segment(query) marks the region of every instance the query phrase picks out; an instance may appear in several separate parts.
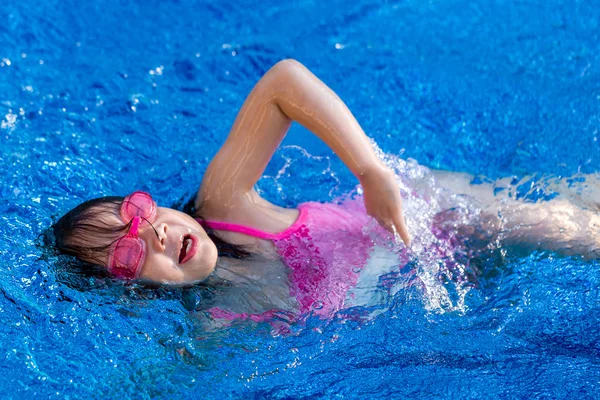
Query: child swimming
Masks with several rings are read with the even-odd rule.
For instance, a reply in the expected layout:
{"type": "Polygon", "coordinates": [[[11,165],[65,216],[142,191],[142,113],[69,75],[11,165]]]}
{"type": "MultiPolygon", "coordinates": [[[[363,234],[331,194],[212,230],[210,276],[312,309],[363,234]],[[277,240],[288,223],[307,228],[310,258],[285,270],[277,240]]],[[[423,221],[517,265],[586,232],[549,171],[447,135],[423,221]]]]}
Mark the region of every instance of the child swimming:
{"type": "MultiPolygon", "coordinates": [[[[212,309],[212,315],[223,318],[243,317],[258,320],[270,318],[274,309],[329,316],[348,305],[350,295],[359,283],[361,270],[377,246],[385,248],[386,232],[399,236],[405,246],[411,246],[411,237],[403,213],[401,190],[410,191],[410,185],[425,185],[430,182],[453,194],[444,202],[422,195],[417,203],[421,209],[435,209],[435,218],[428,223],[427,234],[415,229],[416,244],[425,249],[421,253],[438,252],[443,259],[459,248],[476,251],[504,244],[596,256],[599,220],[596,214],[561,198],[538,204],[514,200],[509,185],[502,181],[472,185],[470,175],[419,168],[420,179],[406,180],[399,188],[398,173],[382,162],[375,148],[347,107],[337,95],[302,65],[292,60],[284,60],[272,67],[256,85],[241,108],[228,137],[207,168],[194,201],[194,211],[190,214],[156,205],[150,194],[136,191],[125,197],[104,197],[81,204],[62,217],[53,227],[58,250],[87,263],[100,266],[116,278],[168,284],[195,284],[215,276],[232,281],[267,279],[288,288],[290,300],[280,293],[272,296],[266,294],[272,287],[261,287],[264,303],[248,312],[230,311],[220,306],[212,309]],[[304,203],[293,209],[282,208],[262,198],[254,188],[293,121],[300,123],[329,146],[360,182],[361,196],[340,200],[339,204],[304,203]],[[254,257],[282,260],[287,269],[253,270],[245,260],[254,257]],[[475,199],[468,207],[461,207],[464,197],[475,199]],[[378,222],[380,229],[370,224],[371,218],[378,222]],[[220,256],[230,256],[233,264],[220,256]],[[220,272],[218,266],[229,264],[220,272]],[[454,244],[440,246],[441,242],[454,244]]],[[[396,252],[396,264],[406,261],[406,252],[399,257],[396,252]]]]}

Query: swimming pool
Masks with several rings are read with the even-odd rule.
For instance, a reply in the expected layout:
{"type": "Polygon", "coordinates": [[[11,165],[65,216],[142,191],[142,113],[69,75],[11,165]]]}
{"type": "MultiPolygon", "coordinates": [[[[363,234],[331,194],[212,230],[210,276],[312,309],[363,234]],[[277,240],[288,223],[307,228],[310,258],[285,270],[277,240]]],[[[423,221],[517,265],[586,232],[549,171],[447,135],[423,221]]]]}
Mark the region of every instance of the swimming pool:
{"type": "MultiPolygon", "coordinates": [[[[225,398],[334,398],[598,398],[600,381],[600,264],[541,253],[507,258],[501,265],[489,265],[459,311],[427,308],[421,292],[406,289],[384,299],[386,311],[370,319],[355,318],[365,310],[350,310],[328,322],[311,318],[287,335],[274,336],[268,326],[241,323],[227,329],[205,332],[191,310],[197,300],[194,290],[142,289],[79,275],[38,246],[40,234],[63,212],[85,199],[111,194],[126,194],[135,188],[150,191],[160,204],[181,204],[195,192],[205,167],[224,138],[239,106],[257,79],[280,58],[294,57],[305,64],[340,95],[385,153],[415,159],[426,166],[497,177],[539,174],[560,176],[600,170],[600,25],[600,11],[592,2],[574,1],[468,2],[463,0],[433,1],[300,1],[290,5],[256,1],[197,4],[188,0],[88,3],[26,0],[0,5],[0,159],[3,169],[1,191],[0,346],[3,396],[18,398],[225,398]]],[[[261,190],[287,207],[306,200],[329,200],[352,189],[355,181],[326,148],[300,128],[294,126],[285,144],[300,146],[316,157],[305,157],[296,148],[283,149],[266,173],[274,177],[288,158],[293,162],[285,175],[260,181],[261,190]]]]}

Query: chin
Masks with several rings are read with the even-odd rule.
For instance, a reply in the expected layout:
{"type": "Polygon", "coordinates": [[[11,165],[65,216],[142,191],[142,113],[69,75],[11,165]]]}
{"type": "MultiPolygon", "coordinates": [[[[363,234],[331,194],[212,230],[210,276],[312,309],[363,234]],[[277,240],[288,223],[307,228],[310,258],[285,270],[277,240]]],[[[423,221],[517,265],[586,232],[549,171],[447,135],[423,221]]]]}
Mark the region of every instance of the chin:
{"type": "Polygon", "coordinates": [[[211,262],[203,265],[199,267],[197,271],[190,273],[191,277],[192,278],[187,281],[191,283],[196,283],[201,282],[208,278],[214,271],[216,266],[216,257],[215,255],[214,260],[210,260],[211,262]]]}
{"type": "Polygon", "coordinates": [[[210,250],[209,252],[207,265],[209,266],[208,271],[207,277],[215,270],[218,257],[218,252],[216,246],[212,245],[211,247],[210,245],[210,250]]]}

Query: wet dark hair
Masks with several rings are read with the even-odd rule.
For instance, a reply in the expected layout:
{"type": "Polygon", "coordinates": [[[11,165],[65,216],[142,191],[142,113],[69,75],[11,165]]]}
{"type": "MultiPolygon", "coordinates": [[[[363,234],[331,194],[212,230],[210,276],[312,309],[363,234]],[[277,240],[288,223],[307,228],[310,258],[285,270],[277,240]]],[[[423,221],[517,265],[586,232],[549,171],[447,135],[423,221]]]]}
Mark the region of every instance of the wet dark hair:
{"type": "Polygon", "coordinates": [[[72,209],[57,221],[52,227],[55,240],[56,248],[60,253],[73,256],[84,262],[106,268],[105,259],[106,252],[115,240],[126,233],[129,226],[114,226],[102,223],[101,215],[119,215],[119,209],[125,197],[109,196],[87,201],[72,209]],[[100,244],[94,247],[89,241],[89,237],[94,237],[100,244]]]}
{"type": "MultiPolygon", "coordinates": [[[[59,253],[72,256],[85,264],[88,269],[106,270],[106,254],[112,244],[126,233],[129,229],[130,223],[124,226],[114,226],[103,223],[102,215],[118,215],[124,198],[117,196],[108,196],[90,200],[78,205],[63,216],[51,227],[55,241],[55,246],[59,253]],[[96,245],[90,243],[89,237],[95,238],[96,245]]],[[[228,243],[221,239],[210,229],[205,229],[209,237],[216,245],[219,256],[238,258],[246,258],[251,254],[242,247],[228,243]]],[[[194,200],[192,199],[184,206],[182,211],[196,218],[201,218],[194,208],[194,200]]],[[[175,209],[179,208],[176,204],[175,209]]]]}

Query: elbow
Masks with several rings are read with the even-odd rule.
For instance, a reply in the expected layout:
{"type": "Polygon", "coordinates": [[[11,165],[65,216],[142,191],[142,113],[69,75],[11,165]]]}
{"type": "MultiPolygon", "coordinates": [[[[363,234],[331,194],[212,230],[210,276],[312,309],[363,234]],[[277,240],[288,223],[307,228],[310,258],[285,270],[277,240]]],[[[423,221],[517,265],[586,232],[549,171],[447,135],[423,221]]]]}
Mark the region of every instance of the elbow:
{"type": "Polygon", "coordinates": [[[289,78],[294,74],[298,72],[306,69],[301,63],[293,59],[285,59],[278,62],[270,69],[269,74],[271,74],[279,76],[283,76],[289,78]]]}
{"type": "Polygon", "coordinates": [[[293,69],[304,66],[301,63],[294,59],[283,59],[275,64],[272,68],[272,69],[283,70],[288,70],[293,69]]]}
{"type": "Polygon", "coordinates": [[[302,85],[304,73],[306,69],[302,64],[295,60],[291,59],[285,59],[276,63],[265,75],[261,81],[264,89],[269,93],[270,101],[279,106],[282,96],[284,97],[290,88],[302,85]]]}

